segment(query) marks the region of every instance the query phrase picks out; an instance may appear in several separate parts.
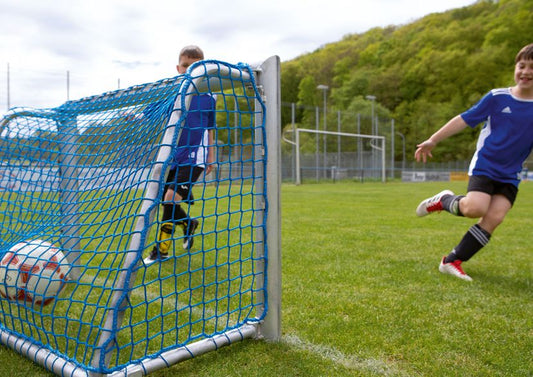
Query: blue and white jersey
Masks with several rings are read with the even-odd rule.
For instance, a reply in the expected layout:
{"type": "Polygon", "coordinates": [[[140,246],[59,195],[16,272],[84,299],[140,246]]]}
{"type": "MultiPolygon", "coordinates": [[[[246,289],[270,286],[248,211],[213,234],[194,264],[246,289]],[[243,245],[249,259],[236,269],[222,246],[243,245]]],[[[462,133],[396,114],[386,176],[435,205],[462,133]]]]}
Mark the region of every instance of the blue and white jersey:
{"type": "Polygon", "coordinates": [[[216,97],[208,94],[192,96],[187,114],[176,148],[172,163],[173,168],[179,165],[191,165],[205,167],[208,157],[209,146],[208,135],[208,130],[215,128],[215,119],[216,97]]]}
{"type": "Polygon", "coordinates": [[[533,100],[524,100],[513,96],[510,88],[492,89],[473,107],[461,114],[462,119],[472,128],[484,121],[483,127],[478,138],[476,150],[470,164],[469,175],[483,175],[500,182],[511,183],[518,186],[523,163],[530,153],[533,147],[533,100]]]}

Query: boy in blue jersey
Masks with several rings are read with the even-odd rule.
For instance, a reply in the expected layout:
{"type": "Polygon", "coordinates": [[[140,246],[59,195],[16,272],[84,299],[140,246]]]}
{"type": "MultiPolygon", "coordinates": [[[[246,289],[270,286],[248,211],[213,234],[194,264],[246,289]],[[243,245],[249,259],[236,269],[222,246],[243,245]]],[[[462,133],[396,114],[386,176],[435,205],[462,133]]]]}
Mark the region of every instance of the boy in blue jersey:
{"type": "MultiPolygon", "coordinates": [[[[194,240],[193,236],[199,225],[198,220],[189,217],[188,213],[180,205],[186,202],[189,206],[195,203],[192,193],[192,187],[202,173],[209,174],[213,167],[214,159],[213,129],[215,125],[215,97],[209,94],[194,95],[191,99],[186,119],[177,144],[164,189],[163,196],[163,213],[157,242],[150,254],[144,261],[147,264],[166,259],[173,242],[172,237],[176,226],[181,226],[184,234],[183,248],[187,250],[191,248],[194,240]]],[[[188,67],[195,62],[204,59],[204,54],[198,46],[186,46],[181,50],[177,67],[178,73],[182,74],[186,72],[188,67]]]]}
{"type": "Polygon", "coordinates": [[[529,44],[521,49],[516,56],[514,74],[515,86],[509,88],[495,89],[486,94],[477,104],[465,112],[453,118],[427,140],[417,145],[415,156],[416,160],[426,162],[427,158],[432,156],[431,151],[441,141],[459,132],[467,127],[476,127],[480,122],[484,122],[469,169],[469,182],[466,196],[456,195],[449,190],[445,190],[421,202],[416,210],[417,216],[424,216],[434,212],[444,210],[456,215],[471,218],[479,218],[479,221],[468,230],[458,245],[440,261],[439,272],[450,274],[467,281],[473,280],[461,268],[461,263],[467,261],[488,243],[495,229],[501,224],[516,198],[523,163],[533,148],[533,44],[529,44]]]}

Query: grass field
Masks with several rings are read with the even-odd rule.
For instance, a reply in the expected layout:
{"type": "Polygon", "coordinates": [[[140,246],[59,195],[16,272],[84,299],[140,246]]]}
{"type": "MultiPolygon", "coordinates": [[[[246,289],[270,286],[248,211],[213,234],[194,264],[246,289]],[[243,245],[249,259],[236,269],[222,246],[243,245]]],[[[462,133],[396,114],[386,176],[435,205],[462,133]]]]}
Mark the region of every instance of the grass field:
{"type": "MultiPolygon", "coordinates": [[[[470,283],[439,273],[437,269],[440,258],[454,246],[474,221],[442,213],[419,219],[413,213],[419,201],[445,188],[463,192],[466,182],[405,184],[393,183],[354,183],[287,185],[282,186],[282,238],[283,276],[282,341],[278,343],[251,340],[235,344],[151,374],[156,377],[291,376],[533,376],[533,264],[531,227],[533,223],[533,182],[523,182],[516,204],[487,247],[464,266],[474,282],[470,283]]],[[[0,347],[0,373],[9,376],[48,376],[52,375],[5,347],[0,347]]]]}

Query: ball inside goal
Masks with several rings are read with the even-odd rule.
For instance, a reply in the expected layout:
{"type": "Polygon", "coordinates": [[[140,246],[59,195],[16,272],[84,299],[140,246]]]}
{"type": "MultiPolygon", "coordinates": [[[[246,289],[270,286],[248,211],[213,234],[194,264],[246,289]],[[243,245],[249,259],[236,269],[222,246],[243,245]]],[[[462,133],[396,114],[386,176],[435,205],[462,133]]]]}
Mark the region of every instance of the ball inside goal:
{"type": "Polygon", "coordinates": [[[0,261],[0,296],[15,301],[33,302],[38,305],[47,305],[55,299],[62,289],[66,281],[70,266],[64,254],[56,247],[49,242],[37,239],[18,243],[9,249],[0,261]]]}

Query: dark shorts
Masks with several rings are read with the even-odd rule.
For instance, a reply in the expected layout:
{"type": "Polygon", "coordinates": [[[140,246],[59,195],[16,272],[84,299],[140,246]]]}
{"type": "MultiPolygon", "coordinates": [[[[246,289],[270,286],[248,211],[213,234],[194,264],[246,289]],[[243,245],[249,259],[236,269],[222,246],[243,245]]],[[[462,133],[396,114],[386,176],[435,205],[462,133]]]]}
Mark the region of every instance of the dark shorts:
{"type": "Polygon", "coordinates": [[[486,193],[492,196],[497,194],[502,195],[507,198],[512,206],[516,198],[518,192],[518,188],[514,185],[510,183],[505,183],[494,180],[485,176],[470,176],[468,186],[468,192],[475,191],[486,193]]]}
{"type": "Polygon", "coordinates": [[[169,171],[163,193],[163,198],[169,188],[173,190],[183,198],[183,202],[193,205],[194,203],[194,197],[192,192],[192,188],[204,170],[202,167],[187,165],[182,165],[169,171]]]}

